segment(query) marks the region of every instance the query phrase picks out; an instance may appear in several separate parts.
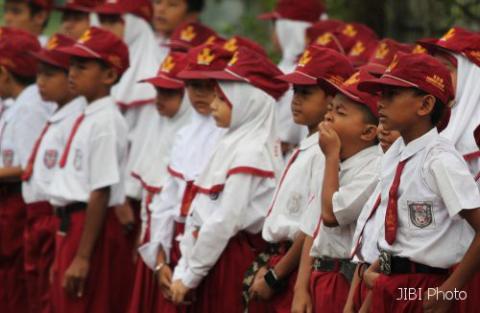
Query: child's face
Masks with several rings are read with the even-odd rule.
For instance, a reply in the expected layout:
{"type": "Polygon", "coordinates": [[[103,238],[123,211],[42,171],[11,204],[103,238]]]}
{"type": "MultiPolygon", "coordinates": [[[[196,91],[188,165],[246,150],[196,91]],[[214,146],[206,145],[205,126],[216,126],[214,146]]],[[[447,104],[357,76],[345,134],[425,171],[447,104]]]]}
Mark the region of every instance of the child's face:
{"type": "Polygon", "coordinates": [[[10,84],[9,85],[10,80],[8,71],[2,66],[0,66],[0,98],[5,99],[12,97],[12,94],[10,84]]]}
{"type": "Polygon", "coordinates": [[[106,15],[100,14],[99,17],[101,25],[101,27],[113,33],[119,37],[120,38],[124,38],[125,26],[124,20],[123,20],[121,15],[106,15]]]}
{"type": "Polygon", "coordinates": [[[351,100],[342,94],[338,93],[333,99],[325,116],[325,122],[330,123],[331,127],[335,130],[343,144],[347,145],[353,142],[357,142],[363,138],[365,134],[374,130],[373,137],[374,139],[376,135],[376,125],[370,125],[366,123],[365,114],[360,107],[361,104],[359,104],[351,100]]]}
{"type": "Polygon", "coordinates": [[[184,21],[190,19],[195,19],[198,14],[188,12],[188,8],[186,0],[155,0],[153,3],[154,12],[152,21],[155,31],[168,37],[175,29],[179,25],[184,21]]]}
{"type": "Polygon", "coordinates": [[[231,124],[232,112],[231,106],[229,105],[228,100],[224,97],[222,93],[217,91],[214,99],[210,106],[211,107],[212,115],[214,118],[218,127],[224,128],[228,128],[231,124]]]}
{"type": "Polygon", "coordinates": [[[446,54],[442,52],[438,52],[434,54],[434,57],[438,60],[450,71],[451,75],[452,82],[454,90],[455,91],[456,91],[457,83],[457,67],[444,55],[446,54]]]}
{"type": "Polygon", "coordinates": [[[107,94],[110,87],[114,84],[118,77],[115,71],[112,67],[103,66],[100,62],[94,59],[71,57],[68,78],[69,88],[72,93],[85,96],[89,103],[104,96],[107,89],[107,94]]]}
{"type": "Polygon", "coordinates": [[[400,137],[400,133],[398,131],[386,129],[384,124],[383,123],[379,123],[377,130],[377,137],[380,143],[381,149],[382,147],[383,152],[386,152],[395,141],[400,137]]]}
{"type": "Polygon", "coordinates": [[[324,118],[327,111],[328,105],[331,100],[331,96],[330,98],[320,86],[308,86],[296,85],[292,88],[294,89],[294,95],[291,106],[294,121],[297,124],[303,125],[311,127],[316,127],[324,118]]]}
{"type": "Polygon", "coordinates": [[[156,106],[157,110],[161,116],[164,116],[168,118],[172,118],[176,115],[180,108],[182,102],[183,94],[183,89],[172,89],[158,88],[157,86],[156,106]]]}
{"type": "Polygon", "coordinates": [[[27,1],[23,2],[19,1],[10,1],[6,0],[4,7],[4,20],[5,26],[10,27],[21,29],[35,34],[42,29],[43,24],[48,17],[48,14],[44,11],[37,13],[39,14],[32,15],[30,8],[27,3],[27,1]]]}
{"type": "Polygon", "coordinates": [[[215,98],[215,80],[188,80],[186,83],[186,88],[188,95],[193,107],[199,114],[204,115],[211,115],[211,110],[210,105],[215,98]]]}
{"type": "Polygon", "coordinates": [[[67,10],[62,14],[61,31],[62,33],[76,40],[78,40],[82,35],[90,26],[89,14],[87,13],[76,11],[67,10]]]}
{"type": "Polygon", "coordinates": [[[72,93],[69,91],[68,74],[66,71],[60,68],[41,62],[38,67],[37,76],[36,82],[41,96],[44,101],[50,101],[55,102],[61,105],[66,104],[72,97],[72,93]]]}

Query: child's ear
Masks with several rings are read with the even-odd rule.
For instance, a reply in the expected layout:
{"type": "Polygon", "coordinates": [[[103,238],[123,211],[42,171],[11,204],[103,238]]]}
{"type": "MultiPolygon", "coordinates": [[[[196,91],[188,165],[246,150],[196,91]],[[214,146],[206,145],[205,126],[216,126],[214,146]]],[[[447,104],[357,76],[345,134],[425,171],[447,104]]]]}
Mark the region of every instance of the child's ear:
{"type": "Polygon", "coordinates": [[[426,95],[422,98],[422,102],[421,105],[418,110],[417,113],[420,117],[426,116],[431,114],[435,106],[436,98],[432,95],[426,95]]]}
{"type": "Polygon", "coordinates": [[[361,139],[367,142],[375,141],[375,140],[377,137],[377,126],[372,124],[366,124],[364,128],[361,135],[361,139]]]}
{"type": "Polygon", "coordinates": [[[110,66],[104,72],[103,78],[103,82],[107,85],[111,86],[115,84],[117,81],[119,76],[117,72],[114,68],[110,66]]]}

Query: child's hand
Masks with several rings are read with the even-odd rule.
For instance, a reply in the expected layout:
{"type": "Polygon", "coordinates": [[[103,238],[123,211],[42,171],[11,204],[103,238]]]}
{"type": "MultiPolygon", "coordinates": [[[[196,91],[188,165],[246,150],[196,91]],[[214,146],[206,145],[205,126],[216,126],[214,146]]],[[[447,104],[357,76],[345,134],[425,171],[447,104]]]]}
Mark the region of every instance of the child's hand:
{"type": "Polygon", "coordinates": [[[173,304],[174,303],[178,305],[179,304],[184,303],[184,300],[186,296],[189,291],[189,288],[184,285],[181,280],[176,280],[171,284],[170,291],[173,304]]]}
{"type": "Polygon", "coordinates": [[[318,127],[319,131],[319,144],[322,151],[326,157],[337,157],[340,155],[341,143],[340,139],[338,135],[329,122],[321,122],[318,127]]]}
{"type": "Polygon", "coordinates": [[[302,289],[296,289],[294,293],[294,299],[293,297],[291,312],[294,313],[312,313],[313,309],[311,297],[309,291],[305,289],[301,288],[302,289]]]}
{"type": "Polygon", "coordinates": [[[84,258],[79,257],[75,257],[70,265],[64,275],[62,287],[72,296],[80,298],[84,295],[84,287],[88,274],[90,265],[88,260],[84,258]]]}
{"type": "MultiPolygon", "coordinates": [[[[430,298],[428,292],[424,292],[423,297],[423,307],[424,313],[445,313],[450,312],[450,310],[452,303],[451,301],[445,300],[443,296],[435,294],[435,295],[430,294],[430,298]]],[[[442,291],[442,287],[439,287],[438,291],[442,291]]]]}
{"type": "Polygon", "coordinates": [[[160,269],[160,270],[157,274],[157,278],[160,289],[162,293],[166,299],[171,299],[172,293],[171,295],[172,275],[172,271],[170,267],[166,264],[160,269]]]}
{"type": "Polygon", "coordinates": [[[268,300],[273,296],[274,292],[266,283],[264,277],[267,272],[268,271],[266,267],[261,267],[257,272],[254,279],[254,283],[252,285],[249,290],[250,296],[253,299],[268,300]]]}
{"type": "Polygon", "coordinates": [[[365,283],[369,289],[373,289],[375,282],[378,278],[380,275],[379,271],[372,265],[364,272],[363,277],[365,283]]]}

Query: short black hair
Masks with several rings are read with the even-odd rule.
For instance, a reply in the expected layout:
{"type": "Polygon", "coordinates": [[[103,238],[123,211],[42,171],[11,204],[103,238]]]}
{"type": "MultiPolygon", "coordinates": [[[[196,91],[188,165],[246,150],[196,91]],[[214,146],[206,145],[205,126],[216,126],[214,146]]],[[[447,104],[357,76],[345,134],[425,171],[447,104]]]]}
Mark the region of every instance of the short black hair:
{"type": "Polygon", "coordinates": [[[36,81],[36,76],[26,76],[20,75],[11,71],[9,71],[11,75],[16,82],[17,83],[25,87],[26,87],[35,83],[36,81]]]}
{"type": "MultiPolygon", "coordinates": [[[[430,115],[430,118],[433,125],[436,126],[441,120],[443,118],[446,111],[447,105],[445,104],[436,97],[435,98],[435,102],[434,107],[430,115]]],[[[429,95],[429,94],[417,88],[412,88],[413,91],[416,96],[424,96],[429,95]]]]}
{"type": "Polygon", "coordinates": [[[205,4],[204,0],[186,0],[187,6],[187,11],[190,12],[199,12],[203,11],[204,5],[205,4]]]}
{"type": "Polygon", "coordinates": [[[365,104],[357,102],[354,101],[354,102],[358,107],[361,111],[363,115],[364,122],[367,124],[378,125],[379,121],[378,119],[373,113],[369,107],[365,104]]]}
{"type": "Polygon", "coordinates": [[[38,14],[43,11],[47,11],[47,17],[45,21],[42,26],[42,29],[45,29],[47,27],[49,20],[49,14],[48,10],[37,4],[30,2],[32,1],[20,0],[6,0],[5,3],[25,3],[28,7],[30,11],[30,16],[32,16],[32,17],[38,14]]]}

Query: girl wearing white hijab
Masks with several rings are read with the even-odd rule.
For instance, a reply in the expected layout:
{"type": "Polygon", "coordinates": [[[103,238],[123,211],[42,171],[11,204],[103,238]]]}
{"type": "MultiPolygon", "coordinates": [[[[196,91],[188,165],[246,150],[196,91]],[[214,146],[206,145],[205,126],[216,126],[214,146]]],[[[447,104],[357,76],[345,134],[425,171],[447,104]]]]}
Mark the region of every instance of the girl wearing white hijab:
{"type": "Polygon", "coordinates": [[[241,293],[243,272],[264,245],[260,233],[265,215],[283,163],[275,129],[275,99],[268,93],[272,89],[282,89],[280,94],[285,91],[287,85],[273,79],[280,73],[275,66],[262,57],[247,50],[240,49],[232,59],[229,66],[216,77],[216,73],[207,74],[214,78],[237,80],[236,82],[218,81],[217,96],[211,106],[213,115],[219,127],[227,128],[226,133],[221,139],[210,161],[194,184],[196,193],[191,204],[190,214],[187,219],[185,233],[180,242],[181,258],[174,272],[171,290],[173,303],[182,303],[188,298],[187,293],[190,289],[195,289],[196,299],[192,309],[196,312],[214,313],[227,312],[243,312],[241,293]]]}

